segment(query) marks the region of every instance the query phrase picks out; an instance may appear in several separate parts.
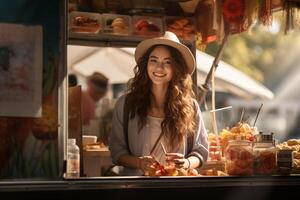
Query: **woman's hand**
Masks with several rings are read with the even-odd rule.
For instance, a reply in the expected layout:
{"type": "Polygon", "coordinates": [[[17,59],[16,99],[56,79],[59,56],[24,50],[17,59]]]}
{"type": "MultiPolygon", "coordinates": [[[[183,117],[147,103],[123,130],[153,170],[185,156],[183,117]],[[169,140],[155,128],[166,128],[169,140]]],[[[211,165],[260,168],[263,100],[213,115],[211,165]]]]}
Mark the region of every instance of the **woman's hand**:
{"type": "Polygon", "coordinates": [[[188,159],[184,158],[184,155],[180,153],[167,153],[166,156],[166,161],[169,163],[174,163],[177,169],[178,168],[184,168],[188,169],[190,166],[190,161],[188,159]]]}
{"type": "Polygon", "coordinates": [[[142,156],[144,157],[139,157],[139,161],[138,168],[144,171],[144,172],[148,172],[154,170],[156,165],[158,164],[156,160],[151,156],[142,156]]]}

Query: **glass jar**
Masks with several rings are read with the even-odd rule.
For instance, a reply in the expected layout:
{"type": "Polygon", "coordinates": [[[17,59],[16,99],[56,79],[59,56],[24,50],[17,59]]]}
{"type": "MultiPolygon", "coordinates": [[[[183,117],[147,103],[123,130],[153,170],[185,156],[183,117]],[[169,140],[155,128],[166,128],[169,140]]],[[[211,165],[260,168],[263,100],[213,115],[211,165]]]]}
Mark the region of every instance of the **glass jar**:
{"type": "Polygon", "coordinates": [[[237,138],[239,139],[230,140],[226,149],[225,150],[225,167],[227,174],[232,175],[239,175],[243,176],[248,175],[252,175],[253,173],[253,160],[254,160],[253,156],[253,152],[252,143],[249,141],[242,138],[237,138]]]}
{"type": "Polygon", "coordinates": [[[277,163],[276,159],[277,155],[277,152],[275,144],[273,140],[273,135],[272,133],[268,135],[261,132],[260,133],[257,137],[253,148],[254,158],[254,174],[259,175],[270,175],[275,173],[277,168],[277,163]]]}
{"type": "Polygon", "coordinates": [[[211,133],[208,136],[208,148],[209,150],[208,161],[221,161],[222,157],[221,159],[221,149],[220,145],[219,136],[215,134],[211,133]]]}
{"type": "Polygon", "coordinates": [[[67,165],[66,176],[70,178],[75,178],[80,176],[80,151],[79,147],[76,144],[76,139],[68,139],[67,148],[67,165]]]}

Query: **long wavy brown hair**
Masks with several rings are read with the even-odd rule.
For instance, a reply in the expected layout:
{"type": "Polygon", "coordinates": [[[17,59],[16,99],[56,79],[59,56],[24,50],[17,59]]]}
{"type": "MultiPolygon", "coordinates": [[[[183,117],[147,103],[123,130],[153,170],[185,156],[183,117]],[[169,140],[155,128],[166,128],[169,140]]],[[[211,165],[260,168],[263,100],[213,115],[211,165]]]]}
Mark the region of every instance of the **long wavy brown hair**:
{"type": "MultiPolygon", "coordinates": [[[[183,144],[184,136],[195,134],[196,125],[195,120],[196,113],[193,99],[194,95],[192,88],[192,78],[188,72],[186,63],[181,54],[178,50],[172,47],[163,45],[170,51],[172,59],[173,75],[168,87],[164,109],[165,117],[161,124],[162,132],[169,141],[169,145],[173,148],[178,147],[183,144]]],[[[150,53],[159,45],[155,45],[148,49],[144,55],[138,61],[136,66],[134,69],[135,75],[128,83],[128,105],[130,109],[130,118],[134,118],[136,114],[139,116],[139,131],[143,128],[146,123],[149,108],[150,110],[151,88],[152,82],[147,73],[147,65],[150,53]]]]}

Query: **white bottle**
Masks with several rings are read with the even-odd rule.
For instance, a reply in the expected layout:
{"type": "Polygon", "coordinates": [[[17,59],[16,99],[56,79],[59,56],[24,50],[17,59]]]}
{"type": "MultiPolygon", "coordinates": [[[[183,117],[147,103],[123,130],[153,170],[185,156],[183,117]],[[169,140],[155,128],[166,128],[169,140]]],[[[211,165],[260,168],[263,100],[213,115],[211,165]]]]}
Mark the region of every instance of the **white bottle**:
{"type": "Polygon", "coordinates": [[[78,146],[76,144],[76,139],[68,139],[67,148],[67,169],[66,173],[67,177],[75,178],[80,176],[80,150],[78,146]]]}

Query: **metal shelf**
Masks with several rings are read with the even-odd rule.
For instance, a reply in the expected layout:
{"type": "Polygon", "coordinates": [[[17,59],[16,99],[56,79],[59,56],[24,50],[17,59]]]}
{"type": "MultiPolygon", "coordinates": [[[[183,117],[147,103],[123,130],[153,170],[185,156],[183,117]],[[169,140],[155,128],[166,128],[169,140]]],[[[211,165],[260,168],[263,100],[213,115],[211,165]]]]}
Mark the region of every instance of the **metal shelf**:
{"type": "Polygon", "coordinates": [[[108,47],[136,47],[138,43],[147,38],[131,36],[118,35],[98,34],[86,34],[74,33],[70,32],[68,36],[68,44],[71,45],[95,46],[108,47]]]}
{"type": "MultiPolygon", "coordinates": [[[[67,45],[75,45],[90,46],[111,47],[136,47],[138,43],[139,43],[143,40],[150,38],[148,37],[131,36],[123,35],[119,35],[99,34],[86,34],[69,32],[68,35],[67,45]]],[[[193,46],[194,41],[180,41],[183,43],[193,50],[194,46],[194,44],[193,46]]]]}

